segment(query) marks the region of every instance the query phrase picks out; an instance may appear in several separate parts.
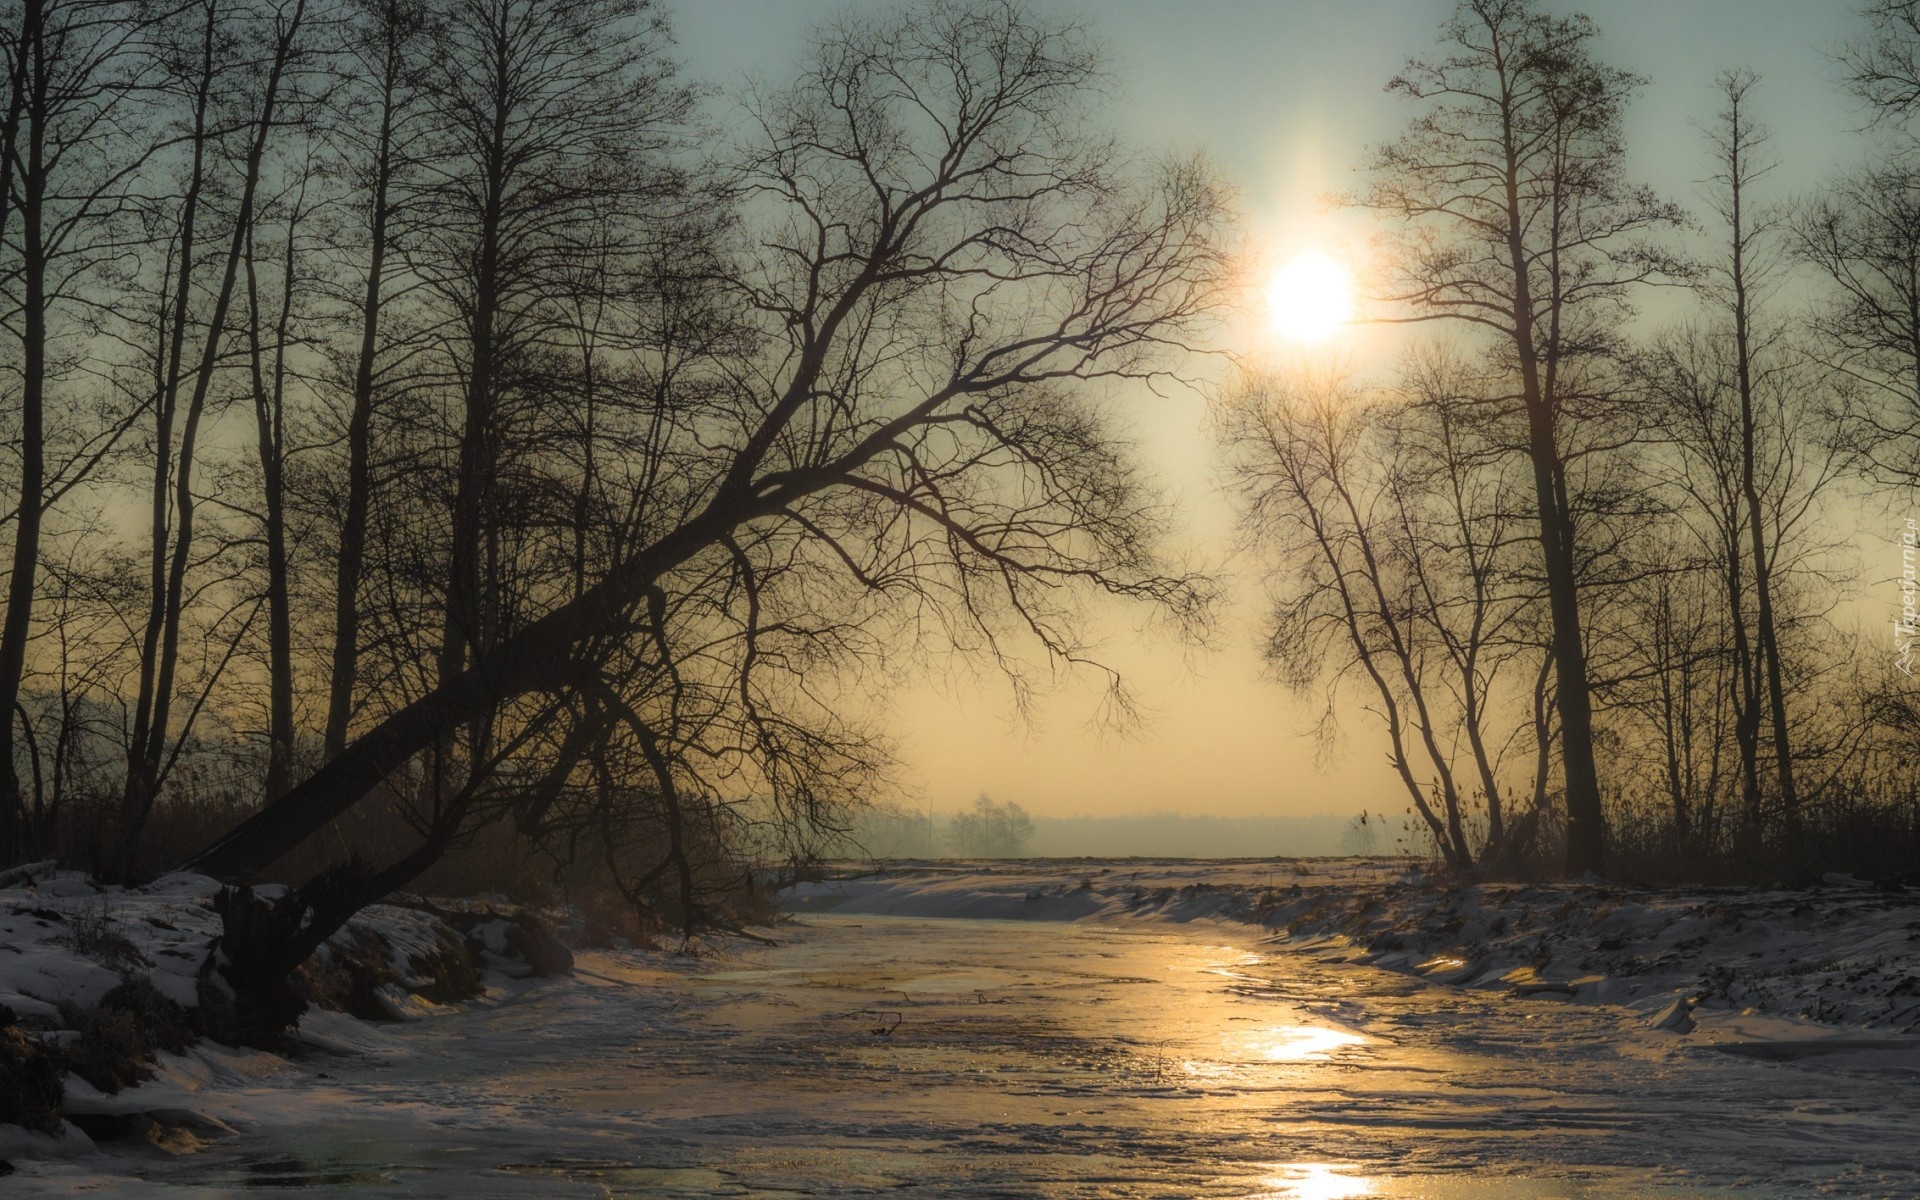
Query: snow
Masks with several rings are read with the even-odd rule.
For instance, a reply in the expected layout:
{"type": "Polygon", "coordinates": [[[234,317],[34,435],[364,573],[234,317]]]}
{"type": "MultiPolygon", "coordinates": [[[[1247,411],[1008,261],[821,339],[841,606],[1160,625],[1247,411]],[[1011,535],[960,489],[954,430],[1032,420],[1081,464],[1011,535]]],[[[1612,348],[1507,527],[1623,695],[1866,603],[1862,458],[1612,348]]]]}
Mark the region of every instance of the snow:
{"type": "MultiPolygon", "coordinates": [[[[76,872],[37,864],[0,873],[0,1001],[28,1035],[50,1042],[74,1042],[88,1012],[124,981],[143,977],[167,998],[190,1010],[201,1004],[201,969],[221,930],[212,900],[220,885],[208,876],[174,872],[140,888],[96,887],[76,872]]],[[[136,1117],[199,1136],[227,1136],[250,1119],[244,1108],[231,1106],[221,1098],[288,1066],[282,1058],[200,1043],[183,1057],[160,1053],[156,1079],[107,1097],[76,1075],[67,1076],[61,1113],[74,1118],[136,1117]]],[[[387,903],[366,908],[317,952],[322,965],[337,957],[353,971],[371,954],[392,976],[368,990],[387,1015],[396,1020],[417,1020],[449,1011],[413,993],[437,985],[440,963],[467,957],[466,939],[432,911],[387,903]]],[[[317,1008],[304,1017],[297,1039],[318,1053],[363,1053],[383,1044],[360,1022],[317,1008]]],[[[0,1160],[71,1156],[86,1136],[71,1126],[58,1138],[0,1125],[0,1160]]],[[[496,984],[515,967],[522,976],[532,972],[504,946],[488,956],[496,984]]],[[[255,890],[273,896],[285,890],[271,885],[255,890]]],[[[171,1149],[191,1149],[177,1136],[171,1149]]]]}
{"type": "MultiPolygon", "coordinates": [[[[58,947],[29,945],[20,949],[5,964],[6,992],[51,1006],[70,1003],[83,1008],[91,1007],[120,982],[119,976],[73,952],[58,947]]],[[[14,932],[0,925],[0,937],[12,937],[14,932]]]]}
{"type": "Polygon", "coordinates": [[[67,1123],[58,1135],[50,1136],[28,1131],[17,1125],[0,1124],[0,1161],[35,1160],[64,1160],[95,1153],[99,1150],[94,1142],[76,1127],[67,1123]]]}
{"type": "MultiPolygon", "coordinates": [[[[188,1008],[199,1005],[199,975],[208,951],[220,933],[220,920],[211,903],[219,883],[205,876],[176,872],[136,889],[96,889],[74,872],[41,867],[37,874],[8,871],[0,888],[0,999],[28,1024],[57,1029],[62,1003],[85,1011],[131,974],[144,975],[166,997],[188,1008]]],[[[363,910],[319,950],[319,959],[352,952],[372,938],[406,1000],[394,999],[393,1006],[411,1016],[425,1011],[408,990],[434,984],[434,963],[443,956],[466,954],[465,939],[433,912],[398,904],[381,904],[363,910]]],[[[503,943],[497,964],[504,969],[514,964],[503,943]]],[[[271,898],[285,889],[270,884],[255,891],[271,898]]]]}
{"type": "Polygon", "coordinates": [[[1134,1197],[1185,1196],[1269,1200],[1370,1196],[1391,1200],[1533,1200],[1838,1196],[1894,1198],[1920,1195],[1920,1149],[1905,1131],[1920,1064],[1911,1039],[1756,1016],[1743,1036],[1785,1048],[1777,1059],[1651,1029],[1630,1010],[1443,985],[1274,943],[1258,927],[1216,917],[1049,922],[825,914],[782,929],[779,946],[740,945],[704,958],[616,951],[586,954],[577,979],[529,982],[419,1025],[370,1027],[333,1014],[308,1035],[351,1034],[348,1050],[213,1079],[193,1072],[248,1069],[187,1056],[135,1092],[235,1126],[185,1156],[118,1142],[76,1162],[24,1162],[10,1198],[68,1194],[82,1184],[105,1196],[237,1196],[258,1191],[472,1198],[725,1195],[1134,1197]]]}
{"type": "Polygon", "coordinates": [[[1854,879],[1810,889],[1718,889],[1655,891],[1602,883],[1449,885],[1420,882],[1393,860],[1239,861],[1116,860],[904,865],[796,887],[785,895],[794,912],[1072,921],[1241,920],[1279,935],[1295,950],[1333,960],[1403,971],[1441,984],[1632,1007],[1658,1028],[1685,1033],[1682,1012],[1711,1021],[1735,1012],[1776,1015],[1841,1026],[1908,1032],[1920,1030],[1920,892],[1875,889],[1854,879]]]}
{"type": "Polygon", "coordinates": [[[378,986],[374,991],[375,997],[393,1020],[403,1021],[417,1020],[435,1015],[442,1007],[422,999],[396,983],[386,983],[378,986]]]}
{"type": "MultiPolygon", "coordinates": [[[[85,1135],[0,1143],[21,1169],[0,1191],[12,1196],[237,1196],[258,1191],[495,1198],[627,1195],[962,1195],[1561,1200],[1572,1197],[1920,1196],[1920,1143],[1910,1125],[1920,1094],[1920,1037],[1912,1037],[1919,917],[1910,894],[1838,884],[1800,891],[1654,893],[1602,884],[1435,886],[1409,879],[1402,863],[1108,861],[911,865],[793,888],[778,946],[720,943],[698,958],[623,949],[586,954],[574,979],[514,979],[493,970],[481,1000],[436,1006],[390,984],[395,1009],[432,1020],[375,1026],[332,1011],[307,1015],[291,1058],[203,1045],[162,1058],[156,1079],[110,1097],[72,1088],[73,1113],[159,1118],[142,1140],[79,1150],[85,1135]]],[[[177,878],[106,897],[0,891],[0,910],[110,903],[111,921],[150,961],[212,935],[206,881],[177,878]]],[[[445,925],[412,908],[369,916],[388,945],[425,955],[445,946],[445,925]]],[[[471,933],[481,958],[513,967],[508,923],[483,916],[471,933]]],[[[22,946],[60,952],[59,931],[32,926],[22,946]]],[[[0,948],[0,988],[17,981],[0,948]]]]}
{"type": "Polygon", "coordinates": [[[0,1003],[7,1003],[27,1025],[58,1024],[61,1003],[86,1011],[132,972],[146,975],[163,994],[188,1007],[198,1004],[195,974],[220,926],[208,899],[218,885],[204,876],[172,875],[145,889],[96,889],[75,872],[43,870],[0,890],[0,1003]]]}

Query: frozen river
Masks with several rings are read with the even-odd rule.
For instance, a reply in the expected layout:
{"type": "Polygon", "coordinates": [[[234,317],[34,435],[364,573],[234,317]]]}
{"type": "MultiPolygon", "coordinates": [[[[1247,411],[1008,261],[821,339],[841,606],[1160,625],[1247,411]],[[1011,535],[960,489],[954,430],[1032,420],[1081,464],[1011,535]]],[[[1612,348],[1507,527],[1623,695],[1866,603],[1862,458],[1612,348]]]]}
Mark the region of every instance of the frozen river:
{"type": "Polygon", "coordinates": [[[1649,1029],[1620,1010],[1461,991],[1260,944],[1257,930],[1228,924],[1075,924],[810,915],[773,945],[701,960],[589,954],[578,980],[540,983],[495,1002],[380,1032],[354,1055],[320,1055],[286,1068],[241,1062],[196,1105],[241,1129],[179,1158],[126,1150],[30,1169],[0,1184],[8,1195],[327,1195],[443,1197],[706,1196],[1256,1197],[1277,1200],[1416,1198],[1920,1196],[1920,1057],[1902,1044],[1867,1044],[1819,1054],[1790,1042],[1735,1052],[1649,1029]]]}

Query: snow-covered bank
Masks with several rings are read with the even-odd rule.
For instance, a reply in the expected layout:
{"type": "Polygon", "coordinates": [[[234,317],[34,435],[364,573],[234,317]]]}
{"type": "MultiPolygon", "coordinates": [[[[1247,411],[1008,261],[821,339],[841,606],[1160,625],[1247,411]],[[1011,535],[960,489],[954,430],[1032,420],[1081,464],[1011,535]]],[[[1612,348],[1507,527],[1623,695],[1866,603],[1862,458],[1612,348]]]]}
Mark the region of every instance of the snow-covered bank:
{"type": "MultiPolygon", "coordinates": [[[[327,954],[345,980],[373,980],[368,962],[411,974],[357,990],[381,1014],[436,1018],[381,1028],[347,1014],[354,987],[306,1018],[284,1057],[201,1042],[152,1052],[153,1078],[114,1092],[71,1072],[90,1020],[68,998],[89,998],[96,1016],[130,973],[158,994],[200,995],[197,967],[217,926],[205,882],[179,877],[139,892],[101,892],[63,875],[0,891],[0,985],[29,1008],[5,1034],[48,1048],[66,1074],[53,1135],[0,1125],[0,1159],[38,1157],[10,1181],[49,1197],[97,1174],[103,1194],[145,1196],[160,1177],[197,1197],[300,1184],[320,1196],[338,1179],[440,1179],[418,1195],[589,1196],[608,1173],[696,1172],[683,1195],[714,1195],[724,1167],[787,1195],[800,1183],[822,1195],[851,1167],[952,1195],[941,1178],[911,1175],[931,1146],[950,1146],[946,1171],[977,1171],[983,1144],[1008,1180],[1055,1168],[1050,1147],[1087,1144],[1116,1160],[1138,1153],[1126,1194],[1296,1195],[1232,1181],[1169,1189],[1167,1170],[1290,1177],[1258,1164],[1340,1163],[1379,1176],[1379,1196],[1442,1195],[1396,1176],[1589,1164],[1640,1170],[1686,1163],[1734,1180],[1788,1161],[1811,1179],[1856,1161],[1899,1176],[1830,1194],[1911,1197],[1920,1153],[1898,1139],[1920,1071],[1912,894],[1838,885],[1804,891],[1655,893],[1602,885],[1441,887],[1416,881],[1393,862],[1057,861],[917,864],[792,890],[791,909],[840,913],[705,957],[606,951],[570,980],[508,980],[531,969],[495,917],[402,907],[373,910],[327,954]],[[486,996],[460,1005],[435,1004],[415,955],[462,943],[486,996]],[[804,1180],[755,1156],[772,1141],[783,1164],[830,1142],[837,1157],[804,1180]],[[1026,924],[864,919],[860,916],[1027,918],[1026,924]],[[76,1163],[45,1162],[91,1149],[88,1131],[115,1141],[76,1163]],[[542,1192],[542,1172],[558,1172],[572,1191],[542,1192]]],[[[1459,1196],[1650,1195],[1650,1190],[1471,1190],[1459,1196]]],[[[1077,1179],[1083,1157],[1060,1152],[1060,1180],[1077,1179]]]]}
{"type": "MultiPolygon", "coordinates": [[[[165,1148],[227,1129],[217,1114],[200,1111],[187,1097],[262,1071],[273,1057],[224,1049],[201,1039],[220,1037],[228,990],[205,966],[222,924],[212,901],[220,886],[211,878],[178,872],[139,889],[94,885],[79,874],[42,864],[0,872],[0,1158],[80,1153],[92,1147],[92,1137],[143,1137],[165,1148]],[[135,1087],[158,1073],[163,1077],[153,1086],[135,1087]]],[[[289,1047],[335,1048],[353,1042],[352,1019],[412,1020],[516,978],[567,970],[572,956],[532,914],[495,911],[491,905],[451,905],[409,900],[368,907],[337,932],[301,970],[295,984],[311,1006],[289,1047]]]]}
{"type": "Polygon", "coordinates": [[[783,896],[793,911],[1078,921],[1223,919],[1258,924],[1301,953],[1415,973],[1441,984],[1633,1007],[1658,1027],[1683,1034],[1714,1013],[1712,1037],[1736,1028],[1749,1038],[1767,1017],[1878,1032],[1920,1032],[1920,893],[1834,877],[1821,887],[1790,890],[1729,889],[1651,890],[1602,883],[1462,885],[1422,881],[1396,861],[1314,860],[1159,861],[1036,860],[998,863],[908,863],[877,871],[849,867],[843,878],[797,886],[783,896]]]}
{"type": "MultiPolygon", "coordinates": [[[[1908,1135],[1920,1073],[1920,1037],[1712,1008],[1660,1025],[1661,993],[1615,993],[1658,976],[1610,974],[1610,987],[1565,977],[1552,961],[1527,983],[1485,977],[1512,948],[1484,929],[1488,892],[1414,888],[1393,865],[1168,862],[930,865],[798,891],[795,908],[835,908],[788,924],[768,942],[729,941],[698,957],[654,951],[594,951],[571,979],[491,981],[486,996],[409,1023],[379,1026],[333,1011],[310,1013],[285,1057],[199,1043],[181,1055],[159,1051],[156,1077],[110,1096],[72,1085],[63,1104],[80,1122],[118,1125],[123,1136],[71,1161],[21,1160],[0,1195],[225,1198],[346,1193],[474,1200],[565,1200],[616,1195],[1028,1196],[1072,1200],[1178,1195],[1213,1200],[1290,1200],[1362,1194],[1389,1200],[1571,1200],[1575,1197],[1776,1200],[1920,1197],[1920,1145],[1908,1135]],[[1479,973],[1452,984],[1445,954],[1392,961],[1430,933],[1439,945],[1487,944],[1479,973]],[[1052,920],[935,920],[858,915],[884,910],[1052,920]],[[1376,951],[1344,929],[1388,929],[1409,944],[1376,951]],[[1352,963],[1380,960],[1436,982],[1352,963]]],[[[1682,916],[1685,904],[1637,895],[1609,912],[1555,922],[1566,955],[1608,922],[1655,926],[1639,909],[1682,916]]],[[[1502,897],[1509,926],[1551,917],[1550,895],[1595,908],[1596,888],[1502,897]]],[[[1844,895],[1795,893],[1818,909],[1844,895]]]]}
{"type": "Polygon", "coordinates": [[[1401,1200],[1912,1200],[1920,1191],[1920,1144],[1910,1137],[1920,1049],[1778,1061],[1716,1052],[1634,1021],[1622,1010],[1419,985],[1406,977],[1261,945],[1256,927],[1220,922],[986,922],[826,915],[795,921],[771,944],[736,942],[699,957],[657,952],[588,952],[574,979],[528,981],[428,1020],[381,1027],[329,1016],[361,1040],[356,1053],[303,1056],[249,1080],[250,1059],[193,1092],[175,1069],[116,1100],[177,1088],[192,1108],[236,1128],[178,1156],[127,1140],[73,1162],[25,1161],[0,1187],[9,1200],[87,1195],[145,1200],[357,1195],[433,1200],[704,1200],[713,1196],[883,1198],[1025,1197],[1031,1200],[1326,1200],[1339,1195],[1401,1200]]]}

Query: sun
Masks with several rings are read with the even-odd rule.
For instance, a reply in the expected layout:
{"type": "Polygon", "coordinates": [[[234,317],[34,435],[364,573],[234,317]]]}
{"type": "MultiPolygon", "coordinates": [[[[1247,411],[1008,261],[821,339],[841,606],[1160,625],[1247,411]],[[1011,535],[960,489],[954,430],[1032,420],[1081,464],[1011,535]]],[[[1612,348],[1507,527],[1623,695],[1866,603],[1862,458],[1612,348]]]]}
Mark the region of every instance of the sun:
{"type": "Polygon", "coordinates": [[[1294,258],[1273,275],[1266,289],[1270,329],[1290,341],[1309,344],[1325,342],[1354,318],[1353,284],[1346,266],[1322,251],[1307,251],[1294,258]]]}

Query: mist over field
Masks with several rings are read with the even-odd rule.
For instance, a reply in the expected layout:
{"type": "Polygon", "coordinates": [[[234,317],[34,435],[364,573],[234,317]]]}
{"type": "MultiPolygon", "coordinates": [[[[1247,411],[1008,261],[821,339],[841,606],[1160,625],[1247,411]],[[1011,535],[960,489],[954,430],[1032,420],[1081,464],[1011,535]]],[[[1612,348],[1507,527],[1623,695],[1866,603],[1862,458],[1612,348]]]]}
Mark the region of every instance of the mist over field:
{"type": "MultiPolygon", "coordinates": [[[[1400,831],[1390,832],[1383,818],[1371,839],[1356,827],[1355,817],[1345,815],[1228,817],[1167,811],[1129,814],[1030,818],[1030,831],[1015,843],[992,847],[994,852],[1034,858],[1117,857],[1237,858],[1264,857],[1303,857],[1394,852],[1396,834],[1407,844],[1419,845],[1400,831]]],[[[849,856],[886,859],[965,856],[967,849],[955,837],[954,822],[959,813],[869,815],[852,831],[846,851],[849,856]]]]}
{"type": "MultiPolygon", "coordinates": [[[[1340,815],[1289,817],[1223,817],[1167,813],[1035,819],[1031,852],[1038,857],[1090,856],[1094,857],[1155,856],[1203,858],[1296,857],[1350,854],[1361,849],[1349,833],[1352,817],[1340,815]]],[[[1377,842],[1384,849],[1388,839],[1377,842]]]]}

